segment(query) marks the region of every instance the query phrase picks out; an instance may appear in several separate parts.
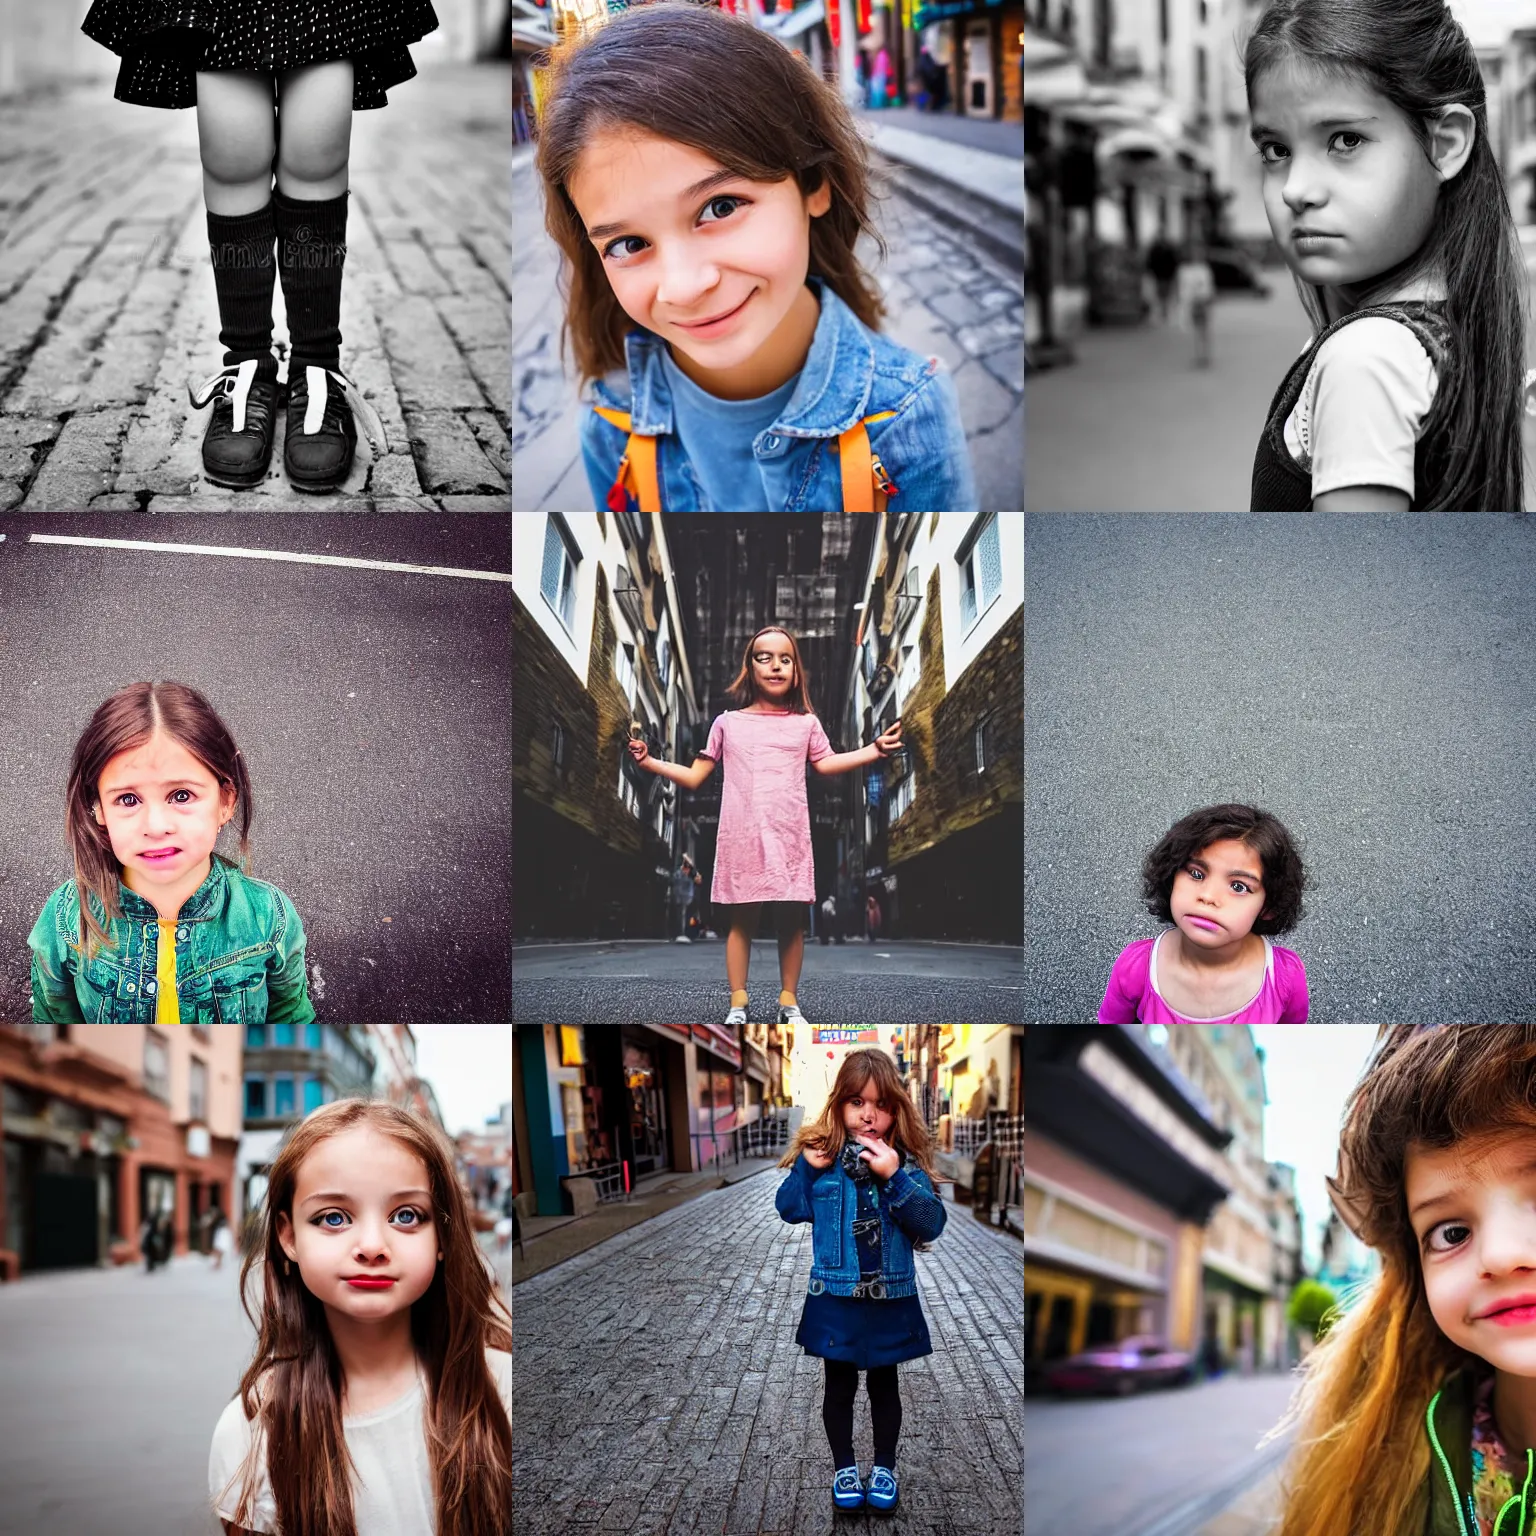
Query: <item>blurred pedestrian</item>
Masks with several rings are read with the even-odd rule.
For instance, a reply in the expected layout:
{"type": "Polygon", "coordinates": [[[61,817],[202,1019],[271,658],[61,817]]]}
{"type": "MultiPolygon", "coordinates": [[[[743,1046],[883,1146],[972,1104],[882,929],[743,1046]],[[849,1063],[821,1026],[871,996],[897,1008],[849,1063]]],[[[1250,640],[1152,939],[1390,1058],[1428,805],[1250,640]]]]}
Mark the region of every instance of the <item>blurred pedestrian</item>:
{"type": "Polygon", "coordinates": [[[1175,280],[1179,265],[1179,251],[1161,231],[1150,244],[1147,257],[1147,268],[1154,281],[1160,320],[1166,324],[1170,319],[1174,298],[1175,280]]]}
{"type": "Polygon", "coordinates": [[[888,49],[882,46],[877,55],[875,61],[871,85],[870,102],[871,107],[877,109],[885,109],[890,103],[892,72],[891,58],[888,49]]]}
{"type": "Polygon", "coordinates": [[[702,878],[696,871],[689,857],[685,854],[673,881],[675,942],[690,943],[689,930],[689,920],[696,888],[702,885],[702,878]]]}
{"type": "Polygon", "coordinates": [[[1196,367],[1206,367],[1211,365],[1211,308],[1215,298],[1215,281],[1203,240],[1197,237],[1188,242],[1180,259],[1176,274],[1179,310],[1184,323],[1193,331],[1195,340],[1193,361],[1196,367]]]}
{"type": "Polygon", "coordinates": [[[821,923],[819,929],[819,940],[822,945],[828,945],[837,928],[837,916],[835,895],[829,892],[822,902],[820,910],[821,923]]]}
{"type": "Polygon", "coordinates": [[[1284,374],[1259,438],[1250,499],[1253,509],[1382,512],[1408,510],[1521,511],[1524,495],[1521,405],[1528,283],[1494,139],[1490,142],[1487,98],[1476,50],[1452,8],[1435,0],[1353,0],[1347,7],[1313,0],[1285,0],[1267,6],[1247,39],[1244,65],[1267,219],[1313,328],[1311,343],[1284,374]],[[1332,125],[1348,118],[1362,131],[1332,125]]]}
{"type": "Polygon", "coordinates": [[[221,1212],[217,1212],[213,1238],[214,1260],[213,1269],[221,1269],[225,1257],[233,1252],[234,1244],[231,1226],[221,1212]]]}
{"type": "Polygon", "coordinates": [[[880,936],[883,915],[876,895],[872,890],[867,897],[866,906],[866,914],[869,942],[877,942],[880,936]]]}
{"type": "Polygon", "coordinates": [[[158,1251],[157,1213],[152,1211],[142,1221],[140,1231],[140,1248],[145,1261],[145,1271],[150,1274],[156,1266],[158,1251]]]}

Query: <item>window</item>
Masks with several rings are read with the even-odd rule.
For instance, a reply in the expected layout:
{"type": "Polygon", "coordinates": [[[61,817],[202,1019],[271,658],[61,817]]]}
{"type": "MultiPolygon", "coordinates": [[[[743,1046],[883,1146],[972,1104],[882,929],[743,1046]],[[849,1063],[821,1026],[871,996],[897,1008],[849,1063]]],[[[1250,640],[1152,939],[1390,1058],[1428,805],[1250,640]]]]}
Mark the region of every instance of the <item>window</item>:
{"type": "Polygon", "coordinates": [[[266,1024],[247,1024],[246,1029],[246,1049],[260,1049],[265,1047],[266,1041],[266,1024]]]}
{"type": "Polygon", "coordinates": [[[919,653],[916,645],[903,645],[900,650],[899,667],[896,679],[896,708],[899,715],[921,675],[921,666],[919,653]]]}
{"type": "Polygon", "coordinates": [[[892,824],[901,817],[910,807],[913,801],[915,789],[915,776],[909,773],[891,790],[889,819],[892,824]]]}
{"type": "Polygon", "coordinates": [[[661,686],[665,691],[669,681],[671,658],[671,649],[668,639],[664,636],[659,640],[658,653],[658,673],[661,686]]]}
{"type": "Polygon", "coordinates": [[[169,1103],[169,1066],[167,1041],[152,1030],[147,1030],[145,1036],[143,1056],[143,1088],[146,1093],[165,1102],[169,1103]]]}
{"type": "Polygon", "coordinates": [[[636,700],[636,677],[633,662],[633,647],[627,644],[620,644],[615,651],[615,675],[632,710],[636,700]]]}
{"type": "Polygon", "coordinates": [[[554,769],[557,776],[563,772],[565,757],[565,734],[562,727],[558,722],[553,722],[551,728],[551,756],[554,769]]]}
{"type": "Polygon", "coordinates": [[[290,1076],[282,1076],[273,1079],[274,1100],[273,1105],[273,1114],[277,1117],[290,1117],[294,1114],[295,1104],[294,1079],[290,1076]]]}
{"type": "Polygon", "coordinates": [[[306,1115],[324,1103],[323,1085],[322,1080],[316,1077],[307,1077],[304,1082],[304,1111],[306,1115]]]}
{"type": "Polygon", "coordinates": [[[958,558],[960,577],[961,619],[965,629],[970,629],[997,597],[1001,589],[1001,564],[999,535],[996,516],[992,513],[975,537],[967,542],[958,558]]]}
{"type": "Polygon", "coordinates": [[[623,803],[638,820],[640,814],[640,805],[638,793],[621,763],[619,775],[619,797],[623,803]]]}
{"type": "Polygon", "coordinates": [[[978,775],[983,775],[987,770],[989,762],[995,758],[995,715],[989,712],[980,719],[975,727],[974,740],[976,771],[978,775]]]}
{"type": "Polygon", "coordinates": [[[264,1078],[255,1075],[245,1077],[245,1117],[250,1118],[267,1118],[266,1102],[266,1084],[264,1078]]]}
{"type": "Polygon", "coordinates": [[[575,586],[576,566],[580,557],[561,519],[551,513],[547,522],[541,574],[541,592],[568,632],[574,629],[575,586]]]}
{"type": "Polygon", "coordinates": [[[207,1095],[208,1073],[206,1062],[193,1057],[191,1064],[189,1087],[189,1113],[192,1120],[207,1122],[207,1095]]]}
{"type": "Polygon", "coordinates": [[[322,1049],[322,1026],[317,1022],[311,1022],[306,1025],[306,1035],[305,1042],[306,1048],[313,1050],[322,1049]]]}
{"type": "Polygon", "coordinates": [[[274,1034],[273,1045],[279,1047],[293,1047],[296,1042],[294,1025],[290,1023],[280,1023],[273,1026],[274,1034]]]}

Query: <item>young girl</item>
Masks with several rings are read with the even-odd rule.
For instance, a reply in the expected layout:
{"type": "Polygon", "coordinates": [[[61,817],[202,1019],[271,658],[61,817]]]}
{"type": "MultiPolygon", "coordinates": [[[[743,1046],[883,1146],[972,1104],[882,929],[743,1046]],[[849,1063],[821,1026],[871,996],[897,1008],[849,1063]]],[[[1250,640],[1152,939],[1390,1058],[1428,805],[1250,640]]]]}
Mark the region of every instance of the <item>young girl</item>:
{"type": "Polygon", "coordinates": [[[1276,391],[1255,459],[1251,506],[1256,510],[1380,511],[1411,509],[1521,511],[1523,506],[1521,439],[1524,268],[1488,126],[1485,88],[1473,47],[1443,0],[1272,0],[1249,37],[1245,58],[1247,93],[1268,221],[1313,325],[1314,336],[1276,391]]]}
{"type": "Polygon", "coordinates": [[[188,392],[195,409],[214,401],[202,448],[205,472],[212,482],[237,489],[262,482],[272,453],[280,388],[272,347],[274,272],[280,273],[290,336],[284,468],[294,489],[318,493],[339,487],[351,468],[357,438],[356,413],[376,454],[387,447],[381,420],[340,367],[340,298],[346,247],[351,113],[386,106],[386,90],[416,74],[407,46],[436,29],[438,21],[429,0],[190,0],[178,5],[147,4],[142,0],[94,0],[81,30],[122,58],[114,96],[125,102],[164,108],[196,107],[209,241],[220,315],[223,367],[188,392]]]}
{"type": "Polygon", "coordinates": [[[259,1334],[255,1353],[214,1431],[208,1474],[213,1507],[227,1532],[301,1533],[305,1536],[433,1536],[505,1536],[511,1501],[511,1315],[476,1241],[450,1144],[435,1126],[393,1104],[350,1097],[316,1109],[291,1131],[271,1170],[258,1242],[247,1252],[241,1271],[242,1302],[259,1334]],[[245,1278],[262,1263],[260,1317],[254,1315],[245,1278]]]}
{"type": "Polygon", "coordinates": [[[75,875],[50,895],[31,933],[33,1012],[35,1021],[124,1023],[309,1022],[315,1017],[307,992],[304,931],[288,896],[214,852],[219,830],[239,813],[239,852],[248,861],[252,801],[246,763],[227,728],[201,693],[178,682],[140,682],[119,690],[98,708],[76,745],[66,793],[66,829],[75,875]]]}
{"type": "Polygon", "coordinates": [[[1175,824],[1146,857],[1142,871],[1144,900],[1153,916],[1174,926],[1156,937],[1127,944],[1113,966],[1098,1016],[1099,1023],[1244,1023],[1305,1022],[1309,1011],[1304,967],[1296,952],[1272,943],[1268,935],[1290,931],[1301,919],[1305,871],[1291,836],[1275,816],[1251,806],[1225,804],[1198,809],[1175,824]]]}
{"type": "Polygon", "coordinates": [[[1271,1437],[1299,1424],[1298,1440],[1284,1477],[1278,1536],[1321,1536],[1366,1530],[1388,1536],[1518,1536],[1536,1526],[1536,1137],[1536,1028],[1516,1025],[1428,1026],[1383,1026],[1374,1055],[1350,1098],[1340,1141],[1338,1180],[1328,1182],[1339,1219],[1380,1255],[1380,1271],[1307,1359],[1293,1407],[1271,1437]]]}
{"type": "Polygon", "coordinates": [[[885,249],[871,218],[866,147],[834,86],[816,76],[805,60],[745,19],[693,4],[664,3],[632,8],[555,48],[543,85],[537,163],[544,183],[547,229],[564,256],[565,325],[582,383],[593,382],[581,430],[585,467],[597,508],[688,511],[872,511],[891,503],[907,511],[976,509],[977,502],[955,387],[937,359],[917,356],[878,333],[883,301],[854,252],[861,233],[885,249]]]}
{"type": "Polygon", "coordinates": [[[892,1510],[897,1504],[896,1450],[902,1419],[897,1364],[934,1352],[917,1291],[914,1250],[942,1234],[947,1214],[935,1191],[931,1139],[888,1054],[878,1049],[861,1049],[844,1057],[827,1104],[815,1121],[801,1126],[780,1166],[793,1168],[776,1195],[776,1206],[784,1221],[813,1223],[809,1287],[796,1340],[807,1353],[826,1361],[823,1421],[834,1459],[833,1502],[838,1510],[892,1510]],[[874,1437],[874,1460],[868,1484],[862,1483],[853,1447],[853,1410],[860,1368],[865,1370],[874,1437]]]}
{"type": "Polygon", "coordinates": [[[805,1022],[795,997],[803,956],[805,907],[815,900],[815,881],[804,768],[806,760],[823,776],[841,774],[890,756],[900,749],[901,724],[896,720],[870,744],[852,752],[834,753],[809,700],[808,685],[794,637],[780,627],[760,629],[745,645],[741,668],[727,693],[741,708],[716,716],[705,748],[688,768],[651,757],[645,740],[629,740],[628,749],[639,766],[693,791],[724,761],[726,765],[710,904],[728,909],[726,968],[731,995],[726,1025],[747,1023],[749,956],[762,902],[776,903],[781,987],[777,1022],[805,1022]]]}

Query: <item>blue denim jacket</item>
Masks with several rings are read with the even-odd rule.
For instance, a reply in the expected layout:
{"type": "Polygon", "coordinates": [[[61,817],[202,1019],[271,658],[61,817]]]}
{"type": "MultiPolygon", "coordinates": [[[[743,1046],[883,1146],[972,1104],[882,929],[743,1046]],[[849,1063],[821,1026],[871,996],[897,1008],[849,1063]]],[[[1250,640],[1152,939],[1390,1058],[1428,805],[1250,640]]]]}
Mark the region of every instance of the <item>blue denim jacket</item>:
{"type": "MultiPolygon", "coordinates": [[[[837,512],[843,505],[837,436],[876,412],[893,411],[894,417],[868,426],[869,443],[898,489],[891,501],[892,511],[977,511],[977,494],[953,379],[937,358],[924,358],[866,327],[821,278],[807,277],[820,302],[820,318],[796,387],[779,419],[755,438],[754,449],[772,510],[837,512]]],[[[628,435],[590,409],[593,403],[630,412],[633,432],[657,437],[657,469],[662,509],[676,512],[722,510],[705,505],[702,490],[674,430],[672,402],[661,359],[665,341],[638,326],[626,338],[627,367],[589,384],[580,428],[584,466],[597,510],[603,511],[625,450],[628,435]]]]}
{"type": "MultiPolygon", "coordinates": [[[[182,1023],[235,1022],[311,1022],[316,1017],[307,992],[304,931],[292,902],[276,886],[247,876],[236,866],[215,853],[209,876],[183,904],[176,923],[176,973],[179,1010],[182,1023]]],[[[112,944],[88,959],[79,947],[79,893],[72,879],[51,893],[30,935],[34,1022],[154,1023],[159,914],[150,902],[120,883],[118,897],[122,914],[106,928],[112,944]]],[[[106,917],[97,903],[97,919],[106,917]]]]}
{"type": "MultiPolygon", "coordinates": [[[[813,1251],[808,1293],[852,1296],[860,1281],[859,1260],[853,1227],[858,1197],[852,1180],[838,1164],[818,1173],[801,1154],[776,1193],[776,1208],[787,1223],[811,1222],[813,1251]]],[[[881,1223],[881,1283],[885,1299],[917,1294],[913,1243],[936,1239],[943,1231],[948,1216],[927,1175],[909,1157],[883,1186],[875,1180],[881,1223]]]]}

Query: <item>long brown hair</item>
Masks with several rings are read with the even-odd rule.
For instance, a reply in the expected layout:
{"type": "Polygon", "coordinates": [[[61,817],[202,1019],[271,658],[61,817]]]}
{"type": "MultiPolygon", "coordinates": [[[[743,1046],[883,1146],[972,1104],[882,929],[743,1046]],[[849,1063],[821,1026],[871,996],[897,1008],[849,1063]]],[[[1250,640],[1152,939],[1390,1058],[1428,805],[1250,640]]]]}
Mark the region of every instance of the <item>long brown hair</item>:
{"type": "Polygon", "coordinates": [[[745,644],[740,670],[726,690],[727,696],[739,707],[746,707],[762,697],[756,683],[752,665],[752,653],[761,637],[769,633],[779,633],[786,637],[793,655],[794,671],[787,697],[788,706],[793,712],[805,714],[815,713],[809,695],[808,681],[795,637],[789,630],[778,625],[769,625],[759,630],[745,644]]]}
{"type": "Polygon", "coordinates": [[[224,789],[235,791],[240,858],[248,864],[252,797],[245,762],[229,730],[203,694],[182,682],[137,682],[115,692],[98,707],[75,746],[66,793],[66,837],[71,850],[81,918],[78,946],[93,955],[99,947],[112,945],[106,928],[121,912],[118,896],[121,867],[113,852],[107,829],[95,820],[100,778],[110,758],[141,746],[158,729],[196,757],[224,789]]]}
{"type": "Polygon", "coordinates": [[[1348,1101],[1340,1146],[1340,1196],[1360,1237],[1381,1254],[1381,1273],[1309,1356],[1289,1412],[1267,1439],[1298,1423],[1301,1429],[1284,1478],[1283,1516],[1276,1536],[1327,1536],[1356,1531],[1396,1532],[1420,1493],[1432,1456],[1423,1428],[1425,1409],[1448,1375],[1479,1360],[1444,1336],[1428,1308],[1419,1249],[1408,1217],[1405,1187],[1407,1150],[1412,1143],[1439,1150],[1471,1138],[1536,1128],[1536,1025],[1477,1025],[1427,1029],[1417,1026],[1383,1026],[1374,1056],[1348,1101]]]}
{"type": "Polygon", "coordinates": [[[821,277],[866,327],[878,331],[885,308],[879,289],[854,254],[857,240],[867,235],[885,255],[885,242],[874,220],[867,148],[836,88],[816,75],[806,60],[748,21],[715,8],[672,2],[631,7],[584,36],[574,30],[550,53],[540,79],[536,164],[544,186],[546,229],[562,253],[562,350],[570,344],[581,383],[626,366],[625,335],[635,324],[618,301],[567,188],[588,142],[599,132],[629,129],[695,148],[742,176],[767,184],[794,177],[803,197],[830,183],[831,207],[810,223],[809,274],[821,277]]]}
{"type": "Polygon", "coordinates": [[[239,1395],[247,1421],[260,1420],[261,1433],[253,1433],[233,1524],[238,1528],[252,1518],[259,1474],[258,1453],[265,1440],[267,1472],[281,1529],[290,1536],[356,1536],[350,1475],[355,1471],[345,1441],[341,1411],[342,1371],[322,1305],[296,1273],[285,1273],[276,1216],[291,1220],[299,1167],[321,1140],[363,1124],[395,1138],[425,1164],[443,1259],[427,1291],[411,1308],[411,1337],[427,1378],[429,1407],[426,1422],[439,1536],[504,1536],[512,1497],[510,1421],[485,1360],[486,1348],[511,1353],[510,1309],[497,1290],[471,1230],[469,1207],[454,1172],[453,1149],[441,1131],[405,1109],[380,1101],[349,1098],[317,1108],[290,1130],[271,1169],[260,1238],[248,1249],[241,1271],[242,1304],[259,1333],[255,1355],[242,1376],[239,1395]],[[245,1280],[256,1263],[262,1264],[263,1299],[259,1319],[253,1314],[245,1280]]]}
{"type": "Polygon", "coordinates": [[[892,1057],[880,1048],[863,1048],[849,1052],[842,1061],[826,1104],[816,1119],[804,1121],[778,1166],[789,1168],[807,1146],[836,1160],[840,1156],[847,1138],[842,1114],[843,1106],[859,1094],[866,1081],[873,1080],[878,1097],[884,1099],[894,1118],[888,1143],[919,1165],[932,1181],[936,1181],[933,1138],[901,1080],[892,1057]]]}

